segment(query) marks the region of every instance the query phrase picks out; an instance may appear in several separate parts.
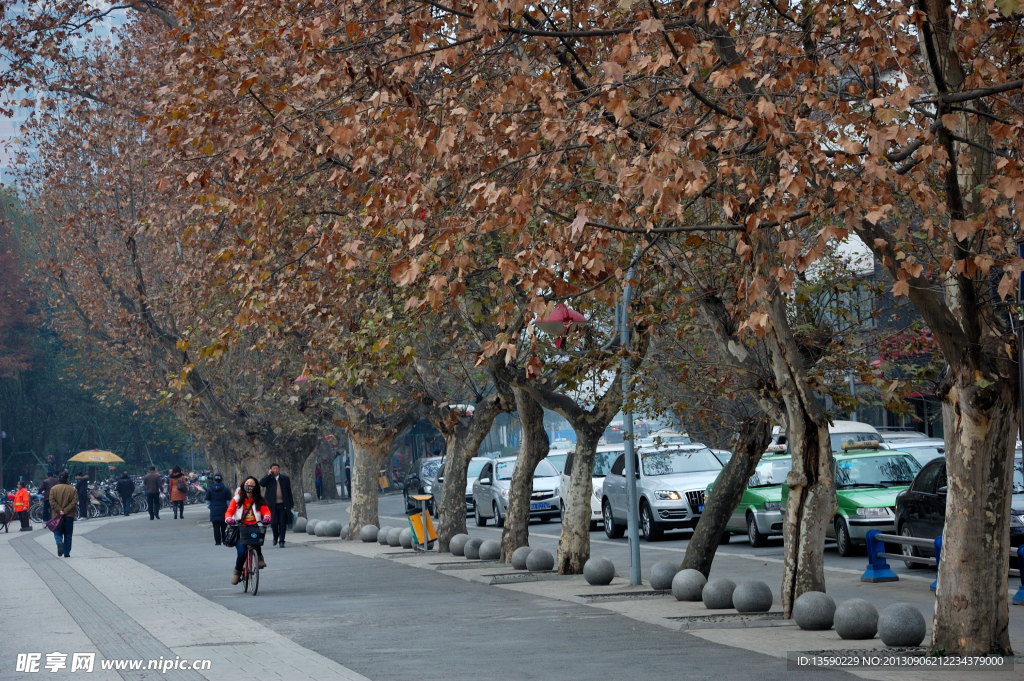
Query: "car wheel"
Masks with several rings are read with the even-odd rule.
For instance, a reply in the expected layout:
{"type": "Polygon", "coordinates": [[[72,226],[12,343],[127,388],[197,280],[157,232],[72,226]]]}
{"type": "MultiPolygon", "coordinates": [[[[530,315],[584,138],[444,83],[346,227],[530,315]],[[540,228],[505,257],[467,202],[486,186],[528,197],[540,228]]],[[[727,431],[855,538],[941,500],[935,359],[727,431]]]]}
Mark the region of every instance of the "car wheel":
{"type": "Polygon", "coordinates": [[[479,505],[476,505],[474,510],[475,520],[476,526],[481,527],[486,526],[487,520],[480,515],[479,505]]]}
{"type": "Polygon", "coordinates": [[[843,557],[848,557],[853,555],[854,548],[852,543],[846,523],[842,518],[837,518],[835,522],[836,546],[838,554],[843,557]]]}
{"type": "Polygon", "coordinates": [[[760,532],[757,527],[755,518],[752,513],[748,513],[747,518],[747,534],[749,543],[753,547],[764,547],[767,543],[767,536],[761,533],[760,532]]]}
{"type": "MultiPolygon", "coordinates": [[[[901,552],[904,556],[913,557],[922,557],[917,547],[905,544],[900,545],[901,552]]],[[[909,538],[913,537],[912,531],[905,522],[898,531],[900,536],[909,538]]],[[[904,561],[905,566],[909,569],[920,569],[924,567],[924,564],[908,561],[904,561]]]]}
{"type": "Polygon", "coordinates": [[[641,529],[646,541],[653,542],[662,538],[663,534],[653,517],[653,513],[646,501],[641,503],[640,512],[641,529]]]}
{"type": "Polygon", "coordinates": [[[495,525],[497,527],[504,527],[504,519],[501,517],[500,510],[498,507],[497,502],[492,502],[492,509],[495,525]]]}
{"type": "Polygon", "coordinates": [[[547,515],[540,517],[540,522],[543,523],[547,523],[551,521],[552,517],[553,516],[547,515]]]}
{"type": "Polygon", "coordinates": [[[603,505],[603,512],[605,531],[607,537],[611,539],[621,538],[623,536],[625,528],[615,523],[613,517],[610,505],[606,500],[603,505]]]}
{"type": "Polygon", "coordinates": [[[559,498],[559,517],[560,523],[565,524],[565,505],[563,500],[559,498]]]}
{"type": "Polygon", "coordinates": [[[599,522],[592,519],[589,523],[589,531],[592,532],[597,530],[598,528],[599,522]]]}

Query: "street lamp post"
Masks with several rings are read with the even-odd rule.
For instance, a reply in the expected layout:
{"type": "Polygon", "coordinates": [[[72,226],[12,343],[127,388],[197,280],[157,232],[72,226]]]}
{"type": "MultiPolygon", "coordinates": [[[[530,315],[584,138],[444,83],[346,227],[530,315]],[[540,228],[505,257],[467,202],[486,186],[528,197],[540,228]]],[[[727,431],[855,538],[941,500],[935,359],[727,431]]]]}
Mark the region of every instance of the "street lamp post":
{"type": "Polygon", "coordinates": [[[631,299],[631,283],[635,274],[635,267],[629,267],[621,305],[620,326],[620,343],[625,353],[621,361],[624,427],[624,447],[628,502],[627,513],[627,529],[630,546],[630,584],[636,586],[641,584],[641,572],[638,517],[637,470],[633,437],[633,414],[628,404],[630,399],[631,391],[630,362],[628,352],[630,341],[629,316],[629,307],[631,299]]]}

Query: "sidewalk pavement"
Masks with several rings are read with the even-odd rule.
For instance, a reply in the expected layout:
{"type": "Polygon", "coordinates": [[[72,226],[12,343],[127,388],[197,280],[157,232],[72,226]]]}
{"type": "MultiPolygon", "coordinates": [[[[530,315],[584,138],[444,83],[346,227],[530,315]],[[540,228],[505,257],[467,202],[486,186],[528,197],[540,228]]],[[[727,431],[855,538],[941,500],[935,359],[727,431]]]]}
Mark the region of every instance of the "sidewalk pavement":
{"type": "MultiPolygon", "coordinates": [[[[711,617],[734,621],[707,621],[708,616],[722,615],[724,611],[709,611],[700,603],[677,602],[670,594],[652,593],[649,586],[629,586],[628,565],[617,565],[617,576],[610,586],[598,587],[588,585],[582,576],[532,575],[498,563],[484,564],[447,554],[423,553],[356,541],[352,542],[292,533],[288,542],[316,545],[320,549],[345,552],[365,557],[394,561],[415,568],[438,571],[455,578],[485,583],[501,588],[594,607],[722,644],[784,659],[792,652],[820,652],[831,656],[867,652],[884,655],[887,649],[878,637],[865,641],[842,640],[834,630],[815,632],[800,630],[794,622],[781,620],[782,561],[747,554],[731,553],[725,547],[717,553],[711,577],[727,577],[735,581],[756,580],[768,583],[773,590],[775,618],[765,620],[711,617]]],[[[899,582],[875,584],[860,582],[861,571],[826,566],[827,592],[839,603],[850,598],[862,598],[873,603],[879,611],[891,603],[902,602],[916,606],[924,615],[928,630],[925,643],[930,640],[935,598],[930,586],[935,574],[911,575],[901,573],[899,582]]],[[[1010,637],[1016,656],[1015,671],[909,670],[864,669],[847,671],[863,678],[884,681],[933,681],[934,674],[949,675],[950,681],[986,681],[1019,680],[1024,672],[1024,607],[1010,605],[1010,637]]],[[[340,502],[311,504],[306,513],[310,517],[346,520],[347,504],[340,502]]],[[[558,527],[531,526],[531,545],[556,551],[558,527]]],[[[381,515],[381,523],[401,527],[407,523],[407,517],[381,515]]],[[[495,539],[493,528],[469,528],[469,535],[495,539]]],[[[682,557],[683,550],[675,548],[658,557],[682,557]]],[[[1011,577],[1008,603],[1020,583],[1011,577]]],[[[594,542],[592,555],[602,555],[600,542],[594,542]]]]}
{"type": "Polygon", "coordinates": [[[52,534],[41,528],[31,533],[0,534],[0,565],[4,566],[0,586],[0,611],[7,616],[0,642],[0,679],[15,679],[23,676],[15,671],[18,653],[42,653],[40,672],[44,678],[96,679],[100,681],[156,679],[190,681],[247,678],[288,681],[335,679],[346,681],[368,681],[365,677],[280,635],[253,620],[203,598],[176,581],[136,561],[88,541],[88,533],[109,523],[142,523],[144,517],[90,520],[75,525],[72,559],[57,558],[52,534]],[[126,659],[211,660],[208,671],[102,671],[101,660],[126,659]],[[73,653],[96,653],[93,673],[70,672],[73,653]],[[52,673],[44,668],[48,653],[67,653],[66,668],[52,673]]]}

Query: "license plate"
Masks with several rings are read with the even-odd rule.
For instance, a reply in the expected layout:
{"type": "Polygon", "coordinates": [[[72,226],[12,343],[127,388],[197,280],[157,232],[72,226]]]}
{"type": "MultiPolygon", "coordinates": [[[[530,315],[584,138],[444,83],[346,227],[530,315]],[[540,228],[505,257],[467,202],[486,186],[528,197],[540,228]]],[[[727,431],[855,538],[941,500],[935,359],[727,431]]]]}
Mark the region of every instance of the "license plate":
{"type": "Polygon", "coordinates": [[[701,513],[703,512],[704,508],[704,504],[700,504],[699,506],[698,504],[698,512],[701,513]]]}
{"type": "Polygon", "coordinates": [[[548,510],[552,507],[550,502],[534,502],[536,503],[531,503],[530,508],[531,511],[548,510]]]}

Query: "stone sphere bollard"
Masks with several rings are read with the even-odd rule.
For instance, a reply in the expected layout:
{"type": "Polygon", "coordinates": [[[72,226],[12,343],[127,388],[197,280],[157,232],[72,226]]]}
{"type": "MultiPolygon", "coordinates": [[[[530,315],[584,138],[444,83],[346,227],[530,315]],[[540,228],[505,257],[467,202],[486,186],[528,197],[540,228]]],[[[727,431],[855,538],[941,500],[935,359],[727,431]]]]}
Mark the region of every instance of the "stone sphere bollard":
{"type": "Polygon", "coordinates": [[[310,493],[306,492],[303,496],[304,496],[304,500],[307,504],[312,502],[312,497],[310,493]]]}
{"type": "Polygon", "coordinates": [[[724,578],[716,578],[708,581],[702,591],[702,600],[706,608],[711,609],[728,609],[733,607],[733,593],[736,587],[735,583],[732,580],[724,578]]]}
{"type": "Polygon", "coordinates": [[[734,608],[740,613],[763,613],[769,611],[773,603],[773,595],[771,589],[766,583],[758,581],[745,581],[738,584],[734,590],[732,598],[734,608]]]}
{"type": "Polygon", "coordinates": [[[316,526],[314,530],[314,534],[318,537],[322,537],[326,536],[326,532],[329,522],[327,521],[320,521],[316,526]]]}
{"type": "Polygon", "coordinates": [[[299,517],[295,522],[292,531],[296,533],[305,533],[307,525],[307,518],[299,517]]]}
{"type": "Polygon", "coordinates": [[[883,609],[878,618],[877,623],[878,634],[885,645],[895,647],[908,647],[919,646],[923,641],[926,635],[926,622],[921,612],[915,607],[906,603],[894,603],[883,609]]]}
{"type": "Polygon", "coordinates": [[[413,536],[411,528],[406,527],[401,530],[399,538],[400,544],[403,549],[411,549],[413,544],[413,536]]]}
{"type": "Polygon", "coordinates": [[[611,583],[615,576],[615,567],[613,562],[606,557],[595,557],[588,560],[584,566],[584,576],[589,585],[607,585],[611,583]]]}
{"type": "Polygon", "coordinates": [[[305,530],[308,535],[315,535],[315,525],[321,521],[317,519],[308,519],[306,526],[306,530],[305,530]]]}
{"type": "Polygon", "coordinates": [[[483,540],[479,538],[470,538],[464,545],[463,554],[467,559],[476,560],[480,559],[479,548],[483,542],[483,540]]]}
{"type": "Polygon", "coordinates": [[[804,630],[817,631],[828,630],[832,628],[836,610],[836,605],[833,599],[823,592],[811,591],[800,595],[796,600],[793,606],[793,617],[799,627],[804,630]]]}
{"type": "Polygon", "coordinates": [[[511,563],[514,569],[519,570],[527,570],[527,558],[533,549],[527,545],[516,549],[511,556],[511,563]]]}
{"type": "Polygon", "coordinates": [[[649,583],[651,588],[655,590],[667,590],[671,588],[673,578],[679,569],[679,564],[674,561],[658,561],[652,566],[649,583]]]}
{"type": "Polygon", "coordinates": [[[370,524],[363,526],[360,530],[360,537],[361,541],[366,543],[375,542],[380,528],[374,525],[370,524]]]}
{"type": "Polygon", "coordinates": [[[549,551],[542,549],[534,549],[527,557],[526,564],[527,570],[532,572],[545,571],[553,570],[555,563],[555,558],[549,551]]]}
{"type": "Polygon", "coordinates": [[[350,529],[350,525],[347,524],[342,527],[342,536],[347,538],[349,534],[350,529]]]}
{"type": "Polygon", "coordinates": [[[388,546],[397,548],[401,546],[401,534],[402,528],[391,528],[388,533],[387,538],[386,536],[388,546]]]}
{"type": "Polygon", "coordinates": [[[706,577],[699,570],[693,569],[687,569],[677,572],[673,578],[671,585],[672,595],[679,601],[700,601],[702,598],[702,593],[707,581],[706,577]]]}
{"type": "Polygon", "coordinates": [[[342,533],[342,526],[340,521],[333,520],[326,523],[325,536],[332,537],[340,537],[342,533]]]}
{"type": "Polygon", "coordinates": [[[842,639],[861,640],[874,638],[878,627],[878,614],[875,606],[865,600],[856,598],[844,601],[837,608],[834,615],[834,622],[835,630],[842,639]]]}
{"type": "Polygon", "coordinates": [[[388,532],[392,529],[390,526],[383,526],[378,530],[377,540],[378,544],[386,546],[388,544],[387,539],[388,532]]]}
{"type": "Polygon", "coordinates": [[[457,534],[449,541],[449,549],[452,555],[457,556],[463,556],[465,544],[469,541],[470,537],[468,534],[457,534]]]}
{"type": "Polygon", "coordinates": [[[486,540],[479,547],[478,552],[481,560],[498,560],[501,555],[501,546],[500,542],[493,540],[486,540]]]}

